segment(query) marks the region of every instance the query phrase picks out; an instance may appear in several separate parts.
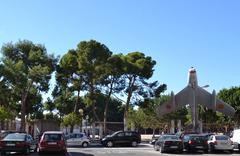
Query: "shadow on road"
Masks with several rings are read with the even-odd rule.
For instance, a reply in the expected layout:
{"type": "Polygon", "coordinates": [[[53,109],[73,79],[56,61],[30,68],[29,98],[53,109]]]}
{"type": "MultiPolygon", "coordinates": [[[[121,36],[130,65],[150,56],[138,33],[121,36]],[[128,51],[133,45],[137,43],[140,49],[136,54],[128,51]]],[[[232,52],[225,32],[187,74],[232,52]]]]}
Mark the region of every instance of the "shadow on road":
{"type": "Polygon", "coordinates": [[[93,156],[95,155],[89,154],[78,152],[71,152],[72,153],[69,155],[73,156],[93,156]]]}

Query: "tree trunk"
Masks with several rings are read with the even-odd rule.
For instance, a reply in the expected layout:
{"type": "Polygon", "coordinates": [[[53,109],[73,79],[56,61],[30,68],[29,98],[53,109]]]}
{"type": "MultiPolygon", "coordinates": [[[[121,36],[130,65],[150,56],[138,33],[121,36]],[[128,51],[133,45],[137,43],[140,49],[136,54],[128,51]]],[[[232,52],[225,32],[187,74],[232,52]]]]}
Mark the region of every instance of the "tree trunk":
{"type": "Polygon", "coordinates": [[[113,88],[113,82],[112,80],[110,87],[109,93],[107,99],[104,111],[104,119],[103,128],[104,126],[103,130],[104,136],[106,133],[106,126],[107,118],[108,108],[110,101],[111,96],[113,88]]]}
{"type": "Polygon", "coordinates": [[[26,125],[25,121],[26,109],[26,102],[29,91],[33,83],[33,81],[30,81],[28,86],[27,87],[26,91],[24,90],[22,94],[21,103],[21,122],[20,131],[25,132],[26,125]]]}
{"type": "Polygon", "coordinates": [[[77,113],[78,113],[78,109],[77,111],[78,107],[78,106],[80,95],[80,88],[77,92],[77,97],[76,102],[74,108],[74,112],[77,113]]]}
{"type": "Polygon", "coordinates": [[[132,92],[133,86],[135,82],[135,78],[137,77],[134,76],[129,78],[128,94],[127,100],[124,113],[124,130],[128,130],[128,111],[130,103],[131,98],[132,96],[132,92]]]}
{"type": "Polygon", "coordinates": [[[70,133],[73,133],[74,127],[74,125],[70,125],[70,133]]]}
{"type": "Polygon", "coordinates": [[[92,104],[93,118],[92,122],[93,128],[92,133],[93,131],[92,135],[92,139],[95,139],[95,122],[98,121],[99,121],[98,115],[97,115],[95,107],[95,103],[94,92],[94,86],[92,85],[90,85],[90,99],[92,100],[92,104]]]}

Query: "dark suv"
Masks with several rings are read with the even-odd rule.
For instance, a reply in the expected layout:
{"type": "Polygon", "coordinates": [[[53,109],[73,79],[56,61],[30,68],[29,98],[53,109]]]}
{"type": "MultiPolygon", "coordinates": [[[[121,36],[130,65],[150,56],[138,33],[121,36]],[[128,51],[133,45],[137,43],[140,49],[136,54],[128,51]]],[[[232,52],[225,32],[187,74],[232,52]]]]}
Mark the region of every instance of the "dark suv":
{"type": "Polygon", "coordinates": [[[141,141],[141,135],[138,133],[134,131],[118,131],[116,132],[111,135],[109,135],[105,137],[102,140],[101,138],[101,143],[105,146],[110,147],[118,145],[130,145],[134,147],[136,147],[141,141]]]}
{"type": "Polygon", "coordinates": [[[208,152],[208,148],[207,139],[205,135],[197,134],[187,134],[186,136],[185,134],[182,140],[183,140],[184,149],[188,152],[192,152],[200,150],[204,151],[206,153],[208,152]]]}

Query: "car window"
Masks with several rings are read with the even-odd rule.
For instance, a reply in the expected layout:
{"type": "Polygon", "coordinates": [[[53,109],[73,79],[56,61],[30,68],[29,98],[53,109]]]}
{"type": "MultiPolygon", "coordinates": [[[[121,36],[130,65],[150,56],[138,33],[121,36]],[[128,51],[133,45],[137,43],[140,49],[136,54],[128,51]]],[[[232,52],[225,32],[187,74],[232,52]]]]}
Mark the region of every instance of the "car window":
{"type": "Polygon", "coordinates": [[[27,135],[27,141],[32,141],[33,140],[31,136],[29,135],[27,135]]]}
{"type": "Polygon", "coordinates": [[[204,136],[194,136],[190,138],[195,141],[201,140],[204,140],[204,136]]]}
{"type": "Polygon", "coordinates": [[[44,139],[46,141],[58,141],[62,140],[62,135],[60,134],[45,134],[44,139]]]}
{"type": "Polygon", "coordinates": [[[176,136],[172,136],[168,135],[170,136],[164,136],[163,139],[165,140],[169,139],[173,139],[178,140],[178,137],[176,136]]]}
{"type": "Polygon", "coordinates": [[[125,135],[123,134],[125,133],[121,132],[116,135],[119,137],[121,137],[125,135]]]}
{"type": "Polygon", "coordinates": [[[185,135],[183,138],[183,140],[189,140],[189,136],[185,135]]]}
{"type": "Polygon", "coordinates": [[[226,136],[216,136],[216,140],[227,140],[230,139],[226,136]]]}
{"type": "Polygon", "coordinates": [[[76,134],[76,138],[82,138],[83,136],[83,134],[76,134]]]}
{"type": "Polygon", "coordinates": [[[210,136],[209,140],[213,140],[213,136],[210,136]]]}
{"type": "Polygon", "coordinates": [[[25,140],[26,136],[26,134],[25,134],[11,133],[7,135],[4,139],[8,139],[21,140],[25,140]]]}
{"type": "Polygon", "coordinates": [[[134,135],[130,132],[125,132],[125,136],[132,136],[134,135]]]}

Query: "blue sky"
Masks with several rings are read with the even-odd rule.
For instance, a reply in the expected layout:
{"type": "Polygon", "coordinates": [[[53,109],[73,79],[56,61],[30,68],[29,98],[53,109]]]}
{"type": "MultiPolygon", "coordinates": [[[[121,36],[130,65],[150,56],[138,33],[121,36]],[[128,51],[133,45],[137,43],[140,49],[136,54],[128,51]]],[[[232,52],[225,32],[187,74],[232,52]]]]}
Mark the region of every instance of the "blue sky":
{"type": "Polygon", "coordinates": [[[128,52],[139,51],[144,53],[157,61],[154,74],[151,80],[157,80],[161,83],[166,83],[168,87],[167,94],[171,91],[177,92],[186,86],[188,69],[192,66],[196,68],[198,76],[199,85],[203,86],[209,83],[210,87],[206,89],[210,91],[214,89],[218,91],[223,88],[229,88],[233,86],[239,86],[240,82],[240,58],[239,54],[240,50],[240,1],[202,0],[141,0],[63,0],[13,0],[9,1],[1,1],[0,10],[0,46],[11,41],[14,43],[20,39],[27,39],[36,43],[40,43],[45,45],[49,53],[53,53],[56,55],[63,55],[69,49],[75,48],[80,41],[94,39],[106,45],[109,49],[115,53],[122,53],[127,54],[128,52]]]}

